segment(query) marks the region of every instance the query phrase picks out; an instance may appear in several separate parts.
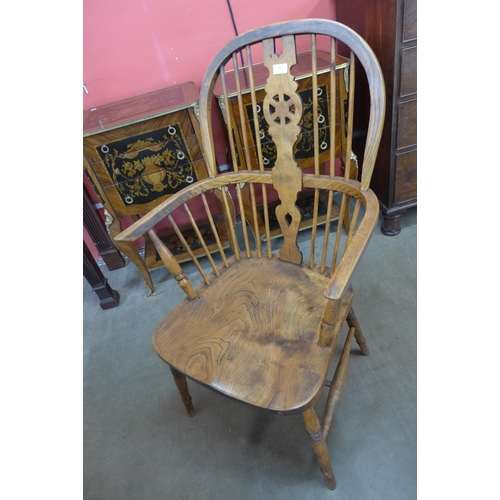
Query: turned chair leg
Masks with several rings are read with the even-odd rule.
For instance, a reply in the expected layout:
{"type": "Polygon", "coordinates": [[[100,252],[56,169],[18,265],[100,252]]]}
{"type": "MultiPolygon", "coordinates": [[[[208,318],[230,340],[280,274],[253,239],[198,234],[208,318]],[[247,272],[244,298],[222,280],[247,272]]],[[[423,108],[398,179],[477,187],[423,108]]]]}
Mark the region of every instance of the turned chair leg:
{"type": "Polygon", "coordinates": [[[186,377],[180,372],[171,366],[170,369],[173,375],[175,383],[181,396],[183,402],[185,406],[187,412],[190,416],[194,416],[196,412],[192,404],[191,396],[190,396],[187,384],[186,377]]]}
{"type": "Polygon", "coordinates": [[[357,343],[360,348],[362,354],[366,356],[369,355],[369,350],[367,346],[366,341],[363,335],[362,330],[358,321],[355,315],[353,308],[351,308],[347,317],[347,322],[350,328],[355,328],[355,334],[354,332],[355,339],[357,343]]]}
{"type": "Polygon", "coordinates": [[[326,443],[320,423],[313,408],[311,407],[302,414],[307,432],[314,452],[315,453],[326,483],[329,489],[333,490],[336,488],[336,484],[331,465],[326,443]]]}

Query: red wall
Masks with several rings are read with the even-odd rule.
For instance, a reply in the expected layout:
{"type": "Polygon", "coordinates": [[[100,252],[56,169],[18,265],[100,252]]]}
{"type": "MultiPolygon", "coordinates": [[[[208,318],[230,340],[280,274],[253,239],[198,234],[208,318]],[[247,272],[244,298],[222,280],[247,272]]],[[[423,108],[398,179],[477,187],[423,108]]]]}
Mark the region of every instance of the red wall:
{"type": "MultiPolygon", "coordinates": [[[[199,87],[209,63],[222,46],[236,36],[228,4],[229,1],[238,33],[271,23],[294,19],[313,18],[335,19],[335,0],[198,0],[83,0],[83,77],[87,92],[83,89],[83,110],[191,80],[199,87]]],[[[98,253],[85,231],[84,238],[96,258],[98,253]]]]}

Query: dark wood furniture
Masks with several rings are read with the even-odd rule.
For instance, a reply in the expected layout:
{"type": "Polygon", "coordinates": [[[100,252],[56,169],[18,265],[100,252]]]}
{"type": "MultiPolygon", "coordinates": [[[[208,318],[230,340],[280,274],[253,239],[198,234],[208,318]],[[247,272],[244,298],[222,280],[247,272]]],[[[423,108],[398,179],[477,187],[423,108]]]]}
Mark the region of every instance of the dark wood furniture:
{"type": "Polygon", "coordinates": [[[83,245],[83,275],[98,297],[100,301],[100,307],[104,310],[118,306],[120,301],[120,295],[116,290],[112,289],[93,257],[84,240],[83,245]]]}
{"type": "MultiPolygon", "coordinates": [[[[199,93],[193,82],[189,82],[84,111],[83,116],[83,136],[84,168],[102,202],[106,214],[108,231],[117,248],[138,267],[144,279],[149,295],[154,290],[149,270],[163,265],[150,241],[146,241],[145,261],[140,255],[136,247],[115,243],[113,238],[123,229],[122,221],[128,217],[137,219],[186,186],[208,176],[200,147],[199,126],[197,116],[199,93]]],[[[161,237],[175,239],[174,231],[167,228],[161,237]]]]}
{"type": "Polygon", "coordinates": [[[87,189],[84,184],[83,189],[83,224],[98,251],[99,255],[103,260],[109,270],[114,270],[125,266],[125,261],[121,253],[114,245],[105,227],[104,222],[98,212],[87,189]]]}
{"type": "MultiPolygon", "coordinates": [[[[303,113],[298,125],[301,130],[294,150],[297,163],[304,170],[314,167],[315,158],[314,149],[314,135],[313,106],[316,101],[320,153],[319,158],[320,170],[323,174],[329,168],[330,152],[330,71],[331,65],[330,54],[321,49],[316,51],[317,97],[313,103],[312,91],[312,56],[310,51],[298,52],[297,61],[291,71],[298,84],[297,91],[302,101],[303,113]]],[[[216,81],[214,92],[225,123],[232,123],[232,137],[237,161],[235,166],[236,170],[259,169],[258,151],[251,97],[249,68],[246,64],[241,68],[238,83],[234,71],[227,71],[225,84],[228,98],[226,104],[221,78],[216,81]],[[241,91],[241,103],[238,98],[238,84],[241,91]],[[240,119],[240,105],[242,111],[240,119]]],[[[336,143],[334,147],[335,157],[340,159],[342,163],[341,169],[348,163],[351,169],[348,177],[358,179],[358,168],[357,157],[351,150],[347,151],[346,139],[349,68],[349,59],[336,55],[334,64],[336,75],[335,109],[336,143]]],[[[276,147],[269,133],[269,127],[263,112],[263,102],[266,94],[265,89],[268,71],[263,63],[253,64],[253,74],[261,154],[264,169],[272,169],[275,164],[277,156],[276,147]]],[[[311,197],[306,195],[300,198],[297,203],[304,214],[310,213],[311,197]]],[[[272,216],[271,225],[271,238],[280,237],[282,233],[277,220],[272,216]]],[[[264,228],[263,209],[260,205],[257,210],[257,214],[261,235],[264,228]]],[[[300,229],[311,228],[312,221],[306,215],[301,222],[300,229]]],[[[331,220],[338,220],[339,207],[334,204],[332,208],[331,220]]],[[[319,223],[323,223],[327,214],[321,200],[323,210],[319,223]]]]}
{"type": "MultiPolygon", "coordinates": [[[[333,490],[335,486],[326,440],[343,386],[352,340],[356,340],[363,354],[368,354],[368,348],[352,307],[353,293],[351,275],[379,219],[379,202],[369,187],[385,113],[385,96],[381,71],[371,50],[353,31],[334,21],[308,19],[277,24],[247,32],[229,43],[216,55],[205,76],[200,93],[200,124],[209,177],[191,185],[153,210],[116,237],[116,241],[131,244],[147,232],[167,267],[187,296],[158,325],[153,336],[153,345],[157,353],[170,367],[188,414],[193,416],[195,412],[188,390],[186,377],[237,400],[282,415],[301,413],[314,451],[328,487],[333,490]],[[315,69],[317,42],[326,36],[330,64],[334,67],[336,56],[335,38],[342,40],[354,50],[349,56],[350,68],[354,68],[356,55],[368,76],[372,107],[360,182],[350,179],[348,169],[341,178],[332,171],[325,175],[320,171],[321,143],[317,101],[320,76],[311,71],[314,166],[309,174],[299,167],[294,146],[301,132],[300,124],[305,108],[291,70],[296,61],[298,41],[308,40],[315,69]],[[211,124],[213,91],[217,78],[225,79],[228,60],[236,65],[235,76],[240,76],[239,57],[248,55],[260,55],[269,73],[261,108],[269,127],[268,132],[276,147],[276,160],[272,170],[265,170],[258,124],[253,122],[257,151],[257,170],[238,170],[236,148],[231,147],[233,172],[217,175],[211,124]],[[206,247],[202,259],[191,253],[192,260],[199,272],[187,274],[173,254],[156,236],[152,229],[164,217],[172,223],[200,203],[207,207],[207,217],[211,220],[209,207],[216,207],[217,196],[221,197],[231,247],[224,249],[215,223],[211,224],[219,247],[214,256],[206,247]],[[314,199],[309,242],[304,243],[305,256],[298,247],[298,233],[303,215],[297,206],[297,200],[306,191],[314,199]],[[331,215],[334,197],[340,198],[338,223],[330,223],[329,216],[319,229],[319,199],[326,201],[327,214],[331,215]],[[346,323],[345,341],[332,382],[326,380],[334,350],[346,323]],[[236,234],[235,225],[237,212],[252,222],[256,237],[252,240],[244,223],[241,249],[236,234]],[[324,417],[321,424],[313,407],[326,384],[330,386],[324,417]],[[272,240],[269,221],[271,212],[275,213],[284,239],[272,240]],[[262,238],[256,216],[258,204],[263,206],[264,233],[262,238]],[[270,190],[277,192],[279,203],[272,209],[267,202],[270,190]]],[[[257,116],[257,103],[252,63],[248,58],[248,74],[253,115],[257,116]]],[[[329,97],[331,117],[335,116],[336,72],[331,71],[329,97]]],[[[350,151],[353,127],[352,115],[349,111],[346,127],[346,150],[350,151]]],[[[355,78],[349,78],[348,110],[352,111],[355,78]]],[[[331,126],[328,131],[330,144],[336,144],[339,129],[331,126]]],[[[230,144],[234,144],[233,127],[230,117],[227,123],[230,144]]],[[[242,138],[245,144],[250,133],[243,127],[242,138]]],[[[197,222],[191,216],[192,229],[197,232],[197,222]]],[[[330,148],[330,162],[335,158],[334,148],[330,148]]],[[[240,106],[239,119],[244,123],[244,116],[240,106]]],[[[247,148],[245,161],[251,161],[247,148]]]]}
{"type": "MultiPolygon", "coordinates": [[[[378,196],[384,218],[382,232],[387,235],[395,235],[400,233],[400,217],[403,212],[417,204],[417,0],[337,0],[336,5],[338,21],[347,25],[359,33],[370,45],[379,59],[384,76],[387,93],[387,115],[379,153],[372,181],[371,187],[378,196]]],[[[357,105],[366,107],[368,102],[366,88],[361,87],[357,94],[357,105]]],[[[355,125],[357,134],[362,136],[366,126],[366,115],[360,115],[360,119],[355,125]]]]}

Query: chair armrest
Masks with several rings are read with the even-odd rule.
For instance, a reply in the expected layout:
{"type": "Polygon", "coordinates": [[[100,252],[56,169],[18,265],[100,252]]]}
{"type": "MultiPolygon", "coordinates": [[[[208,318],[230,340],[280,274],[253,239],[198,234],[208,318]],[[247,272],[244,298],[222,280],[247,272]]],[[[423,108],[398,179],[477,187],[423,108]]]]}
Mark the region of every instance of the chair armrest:
{"type": "Polygon", "coordinates": [[[133,242],[149,231],[177,208],[206,190],[214,187],[218,187],[224,183],[217,179],[207,178],[183,189],[164,201],[126,229],[119,233],[114,239],[120,242],[133,242]]]}
{"type": "Polygon", "coordinates": [[[336,300],[342,297],[350,281],[353,272],[370,239],[379,217],[379,204],[376,195],[370,190],[362,192],[366,199],[365,211],[365,215],[352,240],[345,252],[340,263],[334,272],[330,280],[325,296],[326,298],[336,300]]]}
{"type": "MultiPolygon", "coordinates": [[[[140,219],[117,235],[114,240],[120,242],[133,242],[145,234],[177,208],[204,192],[217,189],[234,184],[248,182],[264,182],[271,185],[271,173],[266,173],[265,175],[252,173],[229,172],[214,178],[207,178],[199,181],[183,189],[163,202],[140,219]]],[[[230,207],[230,214],[225,214],[234,218],[234,208],[230,207]]]]}
{"type": "Polygon", "coordinates": [[[120,242],[130,243],[135,241],[142,236],[152,230],[155,225],[159,223],[173,211],[179,205],[175,203],[174,197],[178,197],[175,195],[166,200],[145,215],[115,236],[114,240],[120,242]]]}

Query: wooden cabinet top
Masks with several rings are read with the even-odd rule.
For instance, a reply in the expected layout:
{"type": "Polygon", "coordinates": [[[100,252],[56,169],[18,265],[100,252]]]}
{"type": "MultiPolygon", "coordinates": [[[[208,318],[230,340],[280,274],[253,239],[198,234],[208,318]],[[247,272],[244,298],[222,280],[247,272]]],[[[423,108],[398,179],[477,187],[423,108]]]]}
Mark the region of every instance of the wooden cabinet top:
{"type": "MultiPolygon", "coordinates": [[[[297,54],[297,63],[292,67],[291,72],[293,76],[299,79],[306,78],[311,76],[312,59],[310,51],[297,54]]],[[[262,63],[253,65],[254,85],[257,90],[265,87],[269,71],[262,63]]],[[[330,71],[330,53],[318,49],[317,54],[317,60],[318,74],[324,73],[330,71]]],[[[236,84],[234,71],[228,71],[226,74],[226,83],[228,95],[231,96],[236,94],[236,84]]],[[[250,89],[250,81],[247,67],[240,68],[240,85],[244,91],[250,89]]],[[[349,65],[349,60],[342,56],[336,55],[335,60],[335,65],[336,69],[340,69],[349,65]]],[[[219,77],[214,88],[214,94],[218,97],[223,96],[223,90],[221,80],[219,77]]]]}
{"type": "Polygon", "coordinates": [[[145,120],[183,109],[198,103],[199,93],[193,82],[185,83],[111,103],[83,111],[83,137],[111,130],[145,120]]]}

